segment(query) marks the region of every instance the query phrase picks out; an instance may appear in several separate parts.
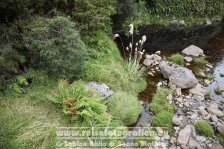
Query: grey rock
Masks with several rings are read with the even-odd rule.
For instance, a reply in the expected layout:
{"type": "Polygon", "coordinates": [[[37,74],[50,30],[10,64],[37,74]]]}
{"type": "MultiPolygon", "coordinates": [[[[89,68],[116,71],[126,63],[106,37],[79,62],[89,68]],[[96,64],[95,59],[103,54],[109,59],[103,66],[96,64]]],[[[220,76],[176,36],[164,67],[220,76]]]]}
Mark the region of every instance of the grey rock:
{"type": "Polygon", "coordinates": [[[217,116],[218,117],[224,117],[224,114],[221,110],[214,108],[209,107],[207,110],[208,110],[208,112],[212,114],[217,116]]]}
{"type": "Polygon", "coordinates": [[[144,65],[149,67],[150,66],[155,62],[153,60],[145,59],[143,63],[144,65]]]}
{"type": "Polygon", "coordinates": [[[200,48],[194,45],[192,45],[188,47],[183,50],[182,53],[188,56],[192,56],[196,57],[200,56],[204,56],[203,50],[200,48]]]}
{"type": "Polygon", "coordinates": [[[193,61],[193,58],[187,56],[183,58],[185,59],[185,61],[189,62],[193,61]]]}
{"type": "Polygon", "coordinates": [[[94,82],[91,82],[86,85],[86,89],[93,89],[93,94],[96,94],[98,93],[104,98],[102,99],[106,99],[113,94],[114,94],[114,91],[109,88],[106,84],[94,82]]]}
{"type": "Polygon", "coordinates": [[[213,69],[214,66],[211,64],[206,64],[206,68],[207,67],[211,69],[213,69]]]}
{"type": "Polygon", "coordinates": [[[170,63],[163,61],[162,61],[159,66],[162,73],[165,78],[169,79],[169,82],[172,84],[174,84],[178,87],[182,89],[186,89],[195,87],[197,85],[198,81],[195,76],[192,72],[192,71],[184,67],[172,65],[170,63]]]}
{"type": "Polygon", "coordinates": [[[212,103],[209,107],[209,108],[213,108],[218,109],[219,107],[217,103],[212,103]]]}
{"type": "Polygon", "coordinates": [[[216,128],[218,132],[222,135],[224,135],[224,125],[217,125],[217,128],[216,128]]]}
{"type": "Polygon", "coordinates": [[[219,120],[216,115],[212,115],[210,118],[212,122],[213,122],[217,123],[219,120]]]}
{"type": "Polygon", "coordinates": [[[178,96],[182,96],[181,88],[178,87],[176,90],[176,95],[178,96]]]}
{"type": "Polygon", "coordinates": [[[177,116],[173,116],[172,122],[174,123],[172,124],[178,125],[178,126],[182,124],[183,117],[182,116],[178,117],[177,116]]]}
{"type": "Polygon", "coordinates": [[[160,135],[160,137],[163,136],[163,131],[161,127],[156,127],[156,131],[159,137],[160,135]]]}
{"type": "Polygon", "coordinates": [[[192,132],[192,126],[190,125],[186,125],[188,126],[184,126],[186,127],[179,132],[178,141],[177,139],[178,145],[179,143],[182,148],[185,148],[188,142],[192,132]]]}
{"type": "Polygon", "coordinates": [[[207,139],[203,136],[196,136],[196,140],[199,142],[205,142],[206,140],[207,139]]]}
{"type": "Polygon", "coordinates": [[[191,149],[195,149],[199,147],[200,145],[191,137],[190,136],[189,143],[189,148],[191,149]]]}
{"type": "Polygon", "coordinates": [[[224,147],[218,143],[214,144],[213,144],[211,149],[224,149],[224,147]]]}
{"type": "Polygon", "coordinates": [[[204,96],[205,91],[202,87],[202,85],[198,83],[198,84],[195,85],[193,89],[192,87],[189,91],[191,93],[195,95],[202,96],[204,96]]]}
{"type": "Polygon", "coordinates": [[[208,119],[209,118],[209,114],[206,110],[202,108],[202,109],[199,110],[199,112],[202,116],[203,119],[208,119]]]}

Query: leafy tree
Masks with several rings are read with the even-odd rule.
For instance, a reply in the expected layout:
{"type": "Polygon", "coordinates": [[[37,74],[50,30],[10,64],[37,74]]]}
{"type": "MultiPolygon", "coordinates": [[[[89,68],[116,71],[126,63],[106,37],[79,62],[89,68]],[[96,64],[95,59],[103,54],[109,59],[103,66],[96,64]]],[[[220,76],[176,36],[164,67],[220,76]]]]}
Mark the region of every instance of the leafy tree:
{"type": "Polygon", "coordinates": [[[87,51],[84,43],[81,39],[79,33],[75,28],[75,23],[68,18],[59,16],[60,17],[55,17],[51,19],[47,18],[38,17],[31,20],[24,28],[24,40],[26,47],[29,51],[29,55],[30,59],[29,61],[32,66],[39,68],[43,68],[51,72],[58,74],[63,77],[70,78],[78,78],[81,74],[84,68],[84,62],[87,51]]]}

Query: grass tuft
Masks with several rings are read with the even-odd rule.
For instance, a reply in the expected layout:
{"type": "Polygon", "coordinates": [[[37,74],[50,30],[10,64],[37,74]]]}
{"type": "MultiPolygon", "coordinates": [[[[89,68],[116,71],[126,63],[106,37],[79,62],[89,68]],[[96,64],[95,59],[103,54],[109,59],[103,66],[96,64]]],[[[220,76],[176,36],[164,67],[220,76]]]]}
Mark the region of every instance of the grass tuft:
{"type": "Polygon", "coordinates": [[[167,99],[165,98],[169,95],[170,91],[167,89],[163,88],[158,91],[157,92],[153,97],[152,102],[150,104],[150,110],[155,113],[157,113],[155,114],[159,113],[164,110],[164,111],[168,111],[169,112],[174,113],[175,107],[175,105],[173,104],[169,104],[167,99]]]}
{"type": "Polygon", "coordinates": [[[183,65],[184,63],[184,58],[181,54],[177,53],[178,54],[172,54],[170,58],[170,60],[174,63],[179,65],[183,65]]]}
{"type": "Polygon", "coordinates": [[[213,129],[209,123],[205,121],[201,120],[199,122],[198,120],[195,124],[195,127],[199,134],[202,135],[206,137],[213,137],[214,135],[214,133],[213,129]]]}
{"type": "Polygon", "coordinates": [[[202,67],[206,65],[207,63],[208,65],[208,60],[207,62],[206,57],[198,57],[200,58],[195,58],[193,62],[194,62],[194,64],[200,67],[202,67]]]}
{"type": "Polygon", "coordinates": [[[108,105],[109,109],[113,116],[121,120],[124,124],[128,126],[135,123],[137,121],[138,117],[142,110],[142,107],[140,103],[137,98],[132,95],[133,94],[129,94],[122,92],[118,92],[113,96],[108,99],[109,101],[108,105]]]}

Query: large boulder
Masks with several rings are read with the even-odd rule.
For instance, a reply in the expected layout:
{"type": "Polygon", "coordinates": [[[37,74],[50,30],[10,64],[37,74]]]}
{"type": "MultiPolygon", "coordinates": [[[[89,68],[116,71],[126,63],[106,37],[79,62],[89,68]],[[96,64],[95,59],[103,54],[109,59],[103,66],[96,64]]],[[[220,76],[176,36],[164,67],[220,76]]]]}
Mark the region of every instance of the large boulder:
{"type": "Polygon", "coordinates": [[[182,89],[187,89],[195,87],[197,85],[198,81],[195,76],[192,72],[192,71],[184,67],[182,67],[177,65],[173,65],[168,62],[162,61],[159,66],[162,73],[165,78],[169,79],[169,80],[171,84],[175,84],[178,87],[182,89]]]}
{"type": "Polygon", "coordinates": [[[200,48],[194,45],[192,45],[188,47],[183,50],[182,52],[184,55],[196,57],[200,56],[204,56],[203,50],[200,48]]]}
{"type": "Polygon", "coordinates": [[[113,94],[114,94],[114,91],[110,89],[107,85],[102,83],[103,84],[95,82],[91,82],[86,85],[86,89],[93,89],[93,94],[97,94],[97,93],[101,95],[103,98],[104,99],[106,99],[113,94]]]}

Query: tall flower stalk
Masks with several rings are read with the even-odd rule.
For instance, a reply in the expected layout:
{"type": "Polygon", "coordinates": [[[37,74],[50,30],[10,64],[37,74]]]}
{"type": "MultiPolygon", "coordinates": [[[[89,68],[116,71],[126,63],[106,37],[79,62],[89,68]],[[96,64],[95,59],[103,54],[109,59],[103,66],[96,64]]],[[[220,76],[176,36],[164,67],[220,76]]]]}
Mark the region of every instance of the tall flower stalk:
{"type": "Polygon", "coordinates": [[[134,34],[133,36],[134,30],[134,26],[135,25],[131,24],[129,26],[129,32],[128,32],[131,38],[131,40],[129,44],[126,48],[128,58],[127,56],[126,58],[126,53],[124,49],[124,45],[122,40],[118,33],[113,36],[116,38],[120,37],[119,38],[121,42],[123,47],[123,51],[126,59],[128,63],[128,68],[130,74],[131,72],[131,75],[136,75],[140,76],[142,75],[144,71],[144,67],[140,64],[140,62],[145,52],[144,48],[143,50],[144,43],[145,43],[147,39],[145,35],[143,35],[141,40],[140,40],[134,44],[134,34]]]}

